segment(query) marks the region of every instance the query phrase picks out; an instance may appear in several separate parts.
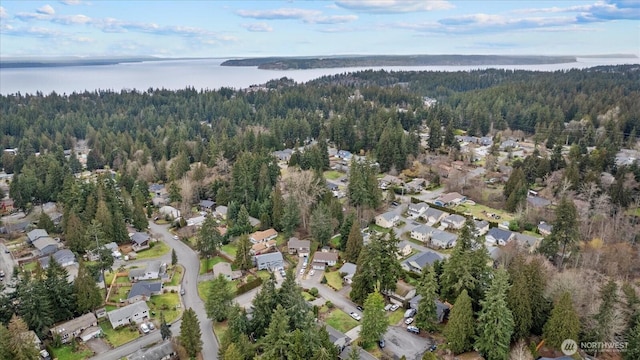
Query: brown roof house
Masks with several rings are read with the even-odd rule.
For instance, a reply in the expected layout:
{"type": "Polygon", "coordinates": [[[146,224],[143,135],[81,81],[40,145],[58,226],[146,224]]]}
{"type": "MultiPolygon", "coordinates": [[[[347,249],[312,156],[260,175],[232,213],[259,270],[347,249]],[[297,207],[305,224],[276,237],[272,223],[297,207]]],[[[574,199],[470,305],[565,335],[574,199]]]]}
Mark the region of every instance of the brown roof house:
{"type": "Polygon", "coordinates": [[[60,324],[50,329],[50,331],[53,337],[59,336],[62,343],[66,343],[71,342],[73,338],[79,338],[85,341],[97,336],[102,332],[101,328],[97,326],[97,318],[93,313],[89,313],[60,324]]]}
{"type": "Polygon", "coordinates": [[[275,239],[278,235],[278,233],[275,229],[271,228],[263,231],[257,231],[250,235],[250,241],[254,244],[265,242],[275,239]]]}

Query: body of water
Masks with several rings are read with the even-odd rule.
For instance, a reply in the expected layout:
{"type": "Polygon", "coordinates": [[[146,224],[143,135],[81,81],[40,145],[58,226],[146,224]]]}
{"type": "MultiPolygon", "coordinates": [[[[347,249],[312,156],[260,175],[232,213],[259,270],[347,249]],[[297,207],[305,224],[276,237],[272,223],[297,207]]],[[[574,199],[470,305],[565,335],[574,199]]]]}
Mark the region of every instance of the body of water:
{"type": "Polygon", "coordinates": [[[586,68],[602,65],[633,64],[640,63],[639,58],[579,58],[577,62],[558,64],[509,66],[505,65],[485,66],[405,66],[338,68],[299,70],[261,70],[254,67],[224,67],[219,65],[226,59],[178,60],[171,60],[96,66],[45,67],[41,68],[16,68],[0,69],[0,95],[14,94],[19,92],[23,94],[40,92],[48,94],[54,91],[60,94],[95,90],[99,89],[119,91],[123,89],[135,89],[143,91],[152,88],[179,89],[190,87],[198,89],[217,89],[221,87],[245,88],[255,84],[263,84],[269,80],[287,77],[299,82],[305,82],[326,75],[331,75],[368,69],[395,71],[466,71],[478,69],[491,68],[550,71],[586,68]]]}

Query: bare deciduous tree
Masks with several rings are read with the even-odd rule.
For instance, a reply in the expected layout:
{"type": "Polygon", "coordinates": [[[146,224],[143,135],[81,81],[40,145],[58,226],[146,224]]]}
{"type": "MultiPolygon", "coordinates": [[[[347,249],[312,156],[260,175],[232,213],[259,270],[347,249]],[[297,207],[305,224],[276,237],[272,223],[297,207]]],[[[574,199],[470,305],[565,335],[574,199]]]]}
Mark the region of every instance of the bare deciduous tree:
{"type": "Polygon", "coordinates": [[[320,179],[310,170],[303,171],[293,171],[289,173],[286,181],[289,193],[295,200],[298,205],[303,228],[306,230],[308,229],[308,222],[311,210],[311,209],[319,197],[324,193],[325,189],[320,179]]]}

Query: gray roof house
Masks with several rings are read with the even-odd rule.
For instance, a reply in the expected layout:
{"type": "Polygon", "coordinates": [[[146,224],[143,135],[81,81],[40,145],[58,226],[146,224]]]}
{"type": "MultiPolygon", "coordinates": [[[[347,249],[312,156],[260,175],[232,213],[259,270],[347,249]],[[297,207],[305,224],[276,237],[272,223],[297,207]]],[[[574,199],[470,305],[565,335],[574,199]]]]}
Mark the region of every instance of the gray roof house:
{"type": "Polygon", "coordinates": [[[270,253],[258,255],[254,257],[256,265],[258,270],[269,269],[276,269],[284,266],[284,262],[282,254],[279,252],[270,253]]]}
{"type": "Polygon", "coordinates": [[[217,276],[222,275],[228,280],[234,280],[239,278],[243,275],[241,271],[233,271],[231,267],[231,264],[226,262],[219,262],[213,266],[213,273],[215,277],[219,277],[217,276]]]}
{"type": "Polygon", "coordinates": [[[509,230],[506,230],[498,228],[491,228],[485,237],[486,242],[487,242],[491,245],[500,245],[504,246],[514,238],[514,233],[509,230]]]}
{"type": "Polygon", "coordinates": [[[177,354],[173,348],[173,344],[169,341],[165,341],[157,345],[144,349],[140,349],[126,357],[127,360],[168,360],[177,354]]]}
{"type": "Polygon", "coordinates": [[[301,257],[310,255],[310,240],[300,240],[295,237],[291,237],[288,242],[288,250],[289,254],[297,254],[301,257]]]}
{"type": "Polygon", "coordinates": [[[537,227],[539,233],[544,236],[550,235],[552,231],[553,227],[554,226],[545,222],[541,222],[537,227]]]}
{"type": "Polygon", "coordinates": [[[438,254],[432,251],[428,251],[419,253],[412,256],[400,265],[406,270],[421,273],[423,268],[427,265],[432,265],[436,261],[442,260],[442,257],[438,254]]]}
{"type": "Polygon", "coordinates": [[[343,264],[343,266],[339,269],[339,273],[345,273],[344,277],[343,278],[343,282],[350,284],[352,283],[353,276],[354,276],[357,269],[357,265],[349,262],[347,262],[343,264]]]}
{"type": "Polygon", "coordinates": [[[543,208],[549,206],[552,202],[544,198],[536,196],[528,196],[527,199],[527,203],[532,206],[538,208],[543,208]]]}
{"type": "Polygon", "coordinates": [[[540,244],[541,238],[539,238],[532,236],[519,233],[514,233],[514,240],[517,241],[520,246],[530,252],[533,252],[538,246],[540,244]]]}
{"type": "Polygon", "coordinates": [[[46,230],[42,229],[34,229],[27,233],[27,241],[30,245],[31,244],[36,240],[43,237],[47,237],[49,236],[46,230]]]}
{"type": "Polygon", "coordinates": [[[407,210],[408,216],[409,216],[413,218],[417,218],[423,215],[429,208],[428,204],[424,202],[419,202],[421,203],[411,204],[408,207],[408,212],[407,210]]]}
{"type": "Polygon", "coordinates": [[[125,306],[108,312],[107,315],[111,324],[114,329],[120,326],[126,325],[132,322],[138,323],[149,317],[149,308],[145,301],[141,301],[131,304],[125,306]]]}
{"type": "Polygon", "coordinates": [[[53,258],[54,261],[63,267],[75,264],[76,260],[75,254],[68,249],[63,249],[56,252],[49,256],[43,257],[38,260],[40,262],[42,269],[46,269],[49,265],[50,258],[53,258]]]}
{"type": "Polygon", "coordinates": [[[342,351],[339,356],[340,359],[345,360],[350,358],[350,355],[352,346],[356,346],[359,355],[358,359],[361,360],[377,360],[377,358],[372,355],[368,352],[361,348],[355,345],[350,345],[345,347],[342,351]]]}
{"type": "Polygon", "coordinates": [[[486,234],[489,230],[489,225],[488,221],[484,220],[474,220],[475,230],[476,237],[477,236],[481,236],[486,234]]]}
{"type": "Polygon", "coordinates": [[[456,214],[452,214],[441,220],[442,225],[443,224],[447,224],[447,228],[457,229],[461,229],[464,225],[466,218],[463,216],[456,214]]]}
{"type": "Polygon", "coordinates": [[[436,230],[431,234],[430,243],[432,247],[441,248],[450,248],[455,246],[458,235],[446,232],[447,231],[436,230]]]}
{"type": "Polygon", "coordinates": [[[66,343],[71,342],[73,338],[79,337],[83,331],[87,329],[97,325],[97,320],[96,316],[92,313],[88,313],[73,319],[57,325],[50,329],[52,336],[60,336],[62,343],[66,343]]]}
{"type": "Polygon", "coordinates": [[[136,232],[132,234],[130,238],[133,244],[137,246],[143,246],[148,245],[150,238],[149,234],[141,232],[136,232]]]}
{"type": "Polygon", "coordinates": [[[431,226],[439,222],[445,217],[450,214],[449,213],[433,208],[428,208],[422,216],[427,222],[428,223],[426,224],[431,226]]]}
{"type": "Polygon", "coordinates": [[[130,303],[134,303],[143,300],[147,300],[153,295],[157,295],[161,294],[163,288],[162,283],[158,281],[154,282],[146,281],[140,281],[133,284],[126,300],[130,303]]]}
{"type": "Polygon", "coordinates": [[[44,256],[49,255],[55,253],[58,249],[59,244],[51,237],[45,236],[47,237],[40,237],[32,242],[33,246],[37,249],[40,255],[44,256]]]}
{"type": "Polygon", "coordinates": [[[210,200],[202,200],[199,202],[199,206],[201,210],[206,211],[211,211],[213,210],[215,206],[215,202],[210,200]]]}
{"type": "Polygon", "coordinates": [[[129,279],[132,281],[146,280],[155,279],[159,278],[163,271],[163,264],[159,261],[152,261],[147,263],[146,267],[143,269],[131,269],[129,272],[129,279]]]}
{"type": "Polygon", "coordinates": [[[217,206],[215,209],[215,215],[223,219],[226,219],[227,215],[228,208],[225,206],[217,206]]]}
{"type": "Polygon", "coordinates": [[[412,229],[410,234],[411,238],[419,241],[426,242],[430,239],[432,233],[438,229],[436,229],[428,225],[423,224],[416,227],[412,229]]]}
{"type": "Polygon", "coordinates": [[[329,335],[330,341],[341,351],[349,344],[351,339],[349,339],[346,335],[327,324],[325,327],[329,335]]]}
{"type": "Polygon", "coordinates": [[[375,219],[375,223],[379,226],[385,228],[391,228],[395,226],[399,221],[400,218],[399,218],[398,214],[394,211],[390,211],[376,216],[375,219]]]}
{"type": "MultiPolygon", "coordinates": [[[[451,306],[446,303],[441,302],[440,300],[436,299],[435,301],[438,320],[440,323],[444,322],[448,318],[451,306]]],[[[409,306],[414,309],[418,310],[419,303],[422,298],[422,295],[417,295],[409,301],[409,306]]]]}
{"type": "Polygon", "coordinates": [[[317,251],[314,255],[312,263],[312,268],[319,270],[324,270],[326,266],[332,266],[336,265],[339,256],[337,252],[317,251]]]}

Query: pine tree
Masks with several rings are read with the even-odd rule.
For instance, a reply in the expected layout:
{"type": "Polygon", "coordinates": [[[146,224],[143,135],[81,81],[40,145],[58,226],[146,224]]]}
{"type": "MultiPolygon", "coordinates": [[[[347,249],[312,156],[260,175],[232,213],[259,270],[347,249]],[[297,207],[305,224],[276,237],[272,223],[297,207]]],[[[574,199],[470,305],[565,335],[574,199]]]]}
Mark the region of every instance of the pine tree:
{"type": "Polygon", "coordinates": [[[622,353],[624,360],[635,360],[640,359],[640,317],[638,317],[635,326],[631,327],[628,336],[626,337],[627,345],[626,351],[622,353]]]}
{"type": "Polygon", "coordinates": [[[162,311],[160,314],[160,330],[161,336],[163,341],[172,337],[172,332],[168,324],[167,323],[163,313],[162,311]]]}
{"type": "Polygon", "coordinates": [[[243,235],[238,238],[236,244],[237,248],[236,255],[234,260],[234,264],[238,269],[243,270],[247,270],[253,267],[252,257],[251,252],[251,244],[248,235],[243,235]]]}
{"type": "Polygon", "coordinates": [[[442,135],[441,124],[439,120],[434,118],[429,125],[430,134],[429,132],[428,146],[431,151],[435,151],[441,146],[442,142],[442,135]]]}
{"type": "Polygon", "coordinates": [[[526,275],[528,288],[528,296],[530,303],[532,315],[532,326],[531,330],[533,334],[542,335],[544,325],[547,321],[552,307],[551,303],[544,295],[547,281],[545,275],[542,262],[539,258],[535,258],[526,265],[524,270],[526,275]]]}
{"type": "Polygon", "coordinates": [[[506,299],[509,286],[508,281],[508,273],[503,269],[498,269],[486,294],[486,298],[481,303],[482,309],[478,317],[478,336],[476,340],[475,345],[479,352],[487,359],[505,360],[509,357],[510,343],[514,328],[514,323],[511,311],[508,308],[506,299]]]}
{"type": "Polygon", "coordinates": [[[11,334],[1,321],[0,324],[0,359],[12,359],[14,356],[11,351],[11,334]]]}
{"type": "Polygon", "coordinates": [[[196,247],[199,252],[201,257],[206,258],[207,260],[215,255],[222,244],[222,237],[217,227],[217,223],[213,217],[207,217],[199,230],[198,229],[196,247]]]}
{"type": "Polygon", "coordinates": [[[73,284],[68,282],[68,271],[51,258],[50,257],[49,265],[46,270],[46,277],[44,281],[52,306],[55,310],[53,318],[55,322],[63,321],[71,319],[77,307],[73,290],[73,284]]]}
{"type": "Polygon", "coordinates": [[[514,340],[522,339],[529,336],[533,325],[533,316],[531,306],[531,298],[529,292],[530,290],[525,271],[525,266],[523,257],[519,254],[512,262],[509,267],[509,272],[511,280],[511,286],[508,291],[507,301],[509,308],[512,313],[514,322],[514,340]]]}
{"type": "Polygon", "coordinates": [[[180,332],[179,341],[189,357],[195,359],[197,354],[202,351],[203,342],[201,338],[200,323],[194,310],[188,307],[183,314],[180,332]]]}
{"type": "Polygon", "coordinates": [[[12,356],[7,357],[6,359],[19,360],[28,360],[37,359],[39,354],[38,348],[36,348],[31,340],[25,341],[25,336],[27,336],[28,328],[26,324],[21,318],[14,315],[8,325],[9,340],[8,344],[9,350],[12,356]]]}
{"type": "Polygon", "coordinates": [[[353,344],[352,343],[348,356],[348,360],[359,360],[360,358],[359,348],[353,344]]]}
{"type": "Polygon", "coordinates": [[[89,244],[88,240],[85,235],[85,229],[81,219],[80,219],[75,212],[69,212],[67,216],[65,216],[65,241],[68,247],[73,251],[81,254],[85,252],[89,244]]]}
{"type": "Polygon", "coordinates": [[[388,326],[388,321],[385,315],[384,304],[384,297],[378,292],[372,292],[367,298],[364,305],[364,308],[362,324],[360,335],[361,341],[365,348],[373,344],[375,344],[386,331],[388,326]]]}
{"type": "Polygon", "coordinates": [[[570,293],[566,292],[565,291],[555,305],[547,322],[544,327],[544,339],[549,346],[555,348],[559,348],[562,343],[565,339],[571,339],[577,342],[580,329],[580,321],[573,305],[570,293]]]}
{"type": "Polygon", "coordinates": [[[418,304],[418,310],[416,316],[415,315],[416,326],[427,331],[432,331],[436,330],[436,325],[438,321],[436,301],[437,299],[437,286],[436,276],[433,267],[429,266],[425,266],[422,271],[422,275],[417,288],[417,294],[421,296],[421,298],[418,304]]]}
{"type": "Polygon", "coordinates": [[[579,236],[577,216],[577,210],[573,201],[564,196],[560,201],[555,211],[556,218],[550,235],[544,238],[540,246],[539,251],[548,257],[555,259],[558,268],[562,268],[565,258],[567,252],[573,251],[579,236]]]}
{"type": "Polygon", "coordinates": [[[291,236],[300,223],[300,214],[298,206],[293,196],[289,196],[285,201],[284,209],[281,221],[281,227],[284,232],[286,237],[291,236]]]}
{"type": "Polygon", "coordinates": [[[177,254],[175,250],[176,249],[172,249],[171,256],[171,262],[172,266],[174,266],[178,263],[178,259],[177,254]]]}
{"type": "Polygon", "coordinates": [[[449,320],[444,330],[444,335],[449,345],[449,349],[455,354],[459,354],[467,351],[472,348],[475,326],[471,301],[465,288],[460,294],[456,300],[450,314],[449,320]]]}
{"type": "Polygon", "coordinates": [[[232,234],[237,235],[247,234],[251,232],[253,228],[251,224],[249,219],[249,215],[248,211],[244,205],[241,205],[238,214],[237,218],[233,222],[233,227],[229,230],[232,234]]]}
{"type": "Polygon", "coordinates": [[[37,227],[45,230],[49,233],[51,233],[55,232],[55,225],[51,219],[48,214],[43,211],[42,211],[38,219],[37,227]]]}
{"type": "Polygon", "coordinates": [[[227,360],[244,360],[245,358],[244,356],[234,343],[231,343],[227,348],[222,359],[227,360]]]}
{"type": "Polygon", "coordinates": [[[289,326],[288,328],[289,319],[284,308],[279,303],[274,312],[264,337],[261,341],[261,344],[264,351],[262,358],[266,360],[286,360],[287,358],[289,342],[289,326]]]}
{"type": "Polygon", "coordinates": [[[274,227],[277,231],[282,231],[282,218],[283,216],[285,203],[279,185],[275,185],[273,190],[271,194],[271,205],[272,203],[271,211],[271,215],[272,223],[274,227]]]}
{"type": "Polygon", "coordinates": [[[143,231],[147,229],[149,225],[149,223],[145,213],[143,205],[139,200],[134,203],[134,208],[132,214],[132,224],[137,231],[143,231]]]}
{"type": "Polygon", "coordinates": [[[359,227],[357,223],[352,221],[352,225],[349,231],[346,246],[345,257],[346,261],[355,263],[357,261],[363,246],[363,239],[362,234],[359,227]]]}
{"type": "Polygon", "coordinates": [[[602,286],[600,290],[601,302],[598,313],[593,317],[597,325],[593,330],[591,336],[594,341],[604,342],[613,340],[612,338],[615,334],[612,333],[612,323],[614,320],[616,306],[618,302],[618,297],[617,293],[618,287],[614,280],[609,280],[606,284],[602,286]]]}
{"type": "MultiPolygon", "coordinates": [[[[348,235],[350,232],[352,227],[355,220],[355,212],[349,212],[347,216],[344,217],[339,231],[341,236],[339,249],[345,252],[347,245],[348,239],[348,235]]],[[[356,262],[358,258],[354,258],[356,259],[351,260],[352,262],[356,262]]]]}
{"type": "Polygon", "coordinates": [[[309,226],[310,226],[310,232],[314,239],[318,241],[322,247],[326,245],[331,237],[333,232],[333,228],[332,219],[329,213],[327,206],[320,202],[313,211],[311,215],[309,226]]]}
{"type": "Polygon", "coordinates": [[[208,318],[218,322],[224,321],[227,318],[228,310],[232,303],[234,296],[231,292],[228,285],[229,281],[221,274],[213,280],[209,288],[205,305],[208,318]]]}
{"type": "Polygon", "coordinates": [[[90,272],[88,271],[84,262],[80,260],[79,264],[78,273],[74,281],[73,286],[77,307],[77,311],[82,314],[89,312],[99,307],[103,302],[103,296],[94,279],[90,272]]]}
{"type": "Polygon", "coordinates": [[[263,285],[261,289],[254,299],[253,302],[253,312],[251,322],[251,331],[255,334],[255,338],[259,338],[263,336],[271,321],[273,310],[276,306],[278,302],[277,292],[275,288],[275,279],[272,275],[263,285]]]}

